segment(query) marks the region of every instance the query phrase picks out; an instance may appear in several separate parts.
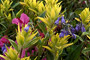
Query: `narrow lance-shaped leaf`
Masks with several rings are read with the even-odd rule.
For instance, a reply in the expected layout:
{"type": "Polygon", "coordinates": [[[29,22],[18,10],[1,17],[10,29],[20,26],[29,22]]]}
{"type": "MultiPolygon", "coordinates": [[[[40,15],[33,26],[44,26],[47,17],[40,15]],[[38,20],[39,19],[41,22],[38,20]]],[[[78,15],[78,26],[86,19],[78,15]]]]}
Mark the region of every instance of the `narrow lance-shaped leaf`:
{"type": "Polygon", "coordinates": [[[65,60],[77,60],[79,58],[80,54],[80,52],[83,50],[81,50],[84,43],[81,43],[80,45],[69,54],[65,60]]]}
{"type": "Polygon", "coordinates": [[[48,23],[44,18],[40,17],[36,17],[36,19],[40,19],[42,21],[47,25],[48,25],[48,23]]]}
{"type": "Polygon", "coordinates": [[[9,39],[8,39],[14,48],[18,51],[18,46],[17,45],[13,40],[9,39]]]}
{"type": "Polygon", "coordinates": [[[39,38],[37,38],[39,37],[35,38],[27,43],[24,47],[25,48],[31,47],[33,45],[38,42],[39,38]]]}
{"type": "Polygon", "coordinates": [[[44,26],[42,25],[44,24],[38,23],[38,25],[45,35],[47,31],[46,30],[44,26]]]}
{"type": "Polygon", "coordinates": [[[42,46],[51,52],[52,54],[53,52],[51,48],[47,46],[42,46]]]}

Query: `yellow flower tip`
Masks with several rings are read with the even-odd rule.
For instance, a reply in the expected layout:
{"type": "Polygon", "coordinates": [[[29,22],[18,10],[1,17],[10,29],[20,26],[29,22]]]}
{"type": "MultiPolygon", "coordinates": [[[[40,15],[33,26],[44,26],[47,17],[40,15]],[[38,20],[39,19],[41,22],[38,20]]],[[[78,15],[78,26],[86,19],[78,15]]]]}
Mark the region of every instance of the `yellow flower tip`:
{"type": "Polygon", "coordinates": [[[90,36],[87,35],[87,36],[90,40],[90,36]]]}

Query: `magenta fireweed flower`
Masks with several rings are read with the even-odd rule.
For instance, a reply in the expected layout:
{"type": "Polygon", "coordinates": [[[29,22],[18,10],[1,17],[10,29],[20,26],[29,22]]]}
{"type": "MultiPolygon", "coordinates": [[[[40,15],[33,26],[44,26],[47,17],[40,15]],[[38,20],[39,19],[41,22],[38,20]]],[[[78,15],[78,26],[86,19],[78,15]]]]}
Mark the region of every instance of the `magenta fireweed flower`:
{"type": "Polygon", "coordinates": [[[41,59],[43,60],[47,60],[46,56],[45,58],[41,59]]]}
{"type": "Polygon", "coordinates": [[[6,60],[4,58],[0,57],[0,60],[6,60]]]}
{"type": "Polygon", "coordinates": [[[28,25],[28,26],[24,28],[24,31],[28,32],[30,25],[28,25]]]}
{"type": "Polygon", "coordinates": [[[8,40],[6,35],[4,36],[0,39],[1,41],[2,42],[6,44],[11,42],[8,41],[10,40],[8,40]]]}
{"type": "Polygon", "coordinates": [[[0,47],[2,48],[4,44],[10,44],[9,40],[8,40],[6,35],[4,36],[0,39],[0,47]]]}
{"type": "Polygon", "coordinates": [[[61,24],[65,23],[65,20],[63,15],[61,18],[61,24]]]}
{"type": "Polygon", "coordinates": [[[12,20],[12,24],[14,24],[18,25],[19,22],[20,26],[21,28],[23,24],[24,27],[26,23],[27,24],[29,22],[29,18],[26,14],[22,13],[20,19],[19,18],[15,18],[12,20]]]}
{"type": "Polygon", "coordinates": [[[60,24],[59,23],[60,17],[58,17],[58,18],[55,22],[56,25],[60,24]]]}
{"type": "Polygon", "coordinates": [[[4,43],[0,40],[0,47],[3,47],[4,43]]]}

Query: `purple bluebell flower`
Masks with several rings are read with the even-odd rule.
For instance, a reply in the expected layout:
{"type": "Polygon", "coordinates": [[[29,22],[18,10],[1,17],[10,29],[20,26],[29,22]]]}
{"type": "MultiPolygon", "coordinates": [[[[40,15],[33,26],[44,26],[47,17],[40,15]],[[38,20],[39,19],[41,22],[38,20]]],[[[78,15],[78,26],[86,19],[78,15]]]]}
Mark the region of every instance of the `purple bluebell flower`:
{"type": "Polygon", "coordinates": [[[58,17],[58,18],[55,22],[56,25],[60,24],[59,23],[60,17],[58,17]]]}
{"type": "Polygon", "coordinates": [[[72,26],[71,29],[71,33],[75,33],[75,30],[72,26]]]}
{"type": "Polygon", "coordinates": [[[65,23],[65,20],[63,15],[61,18],[61,24],[65,23]]]}
{"type": "Polygon", "coordinates": [[[77,24],[75,28],[75,29],[77,32],[80,31],[81,28],[79,24],[77,24]]]}
{"type": "Polygon", "coordinates": [[[5,53],[7,49],[6,50],[5,43],[1,49],[4,55],[4,53],[5,53]]]}
{"type": "Polygon", "coordinates": [[[82,25],[81,30],[82,32],[86,32],[84,25],[82,25]]]}
{"type": "Polygon", "coordinates": [[[69,31],[66,31],[65,34],[65,36],[69,35],[69,31]]]}
{"type": "Polygon", "coordinates": [[[26,30],[24,31],[28,32],[30,25],[29,25],[23,29],[26,30]]]}
{"type": "Polygon", "coordinates": [[[72,34],[72,38],[76,39],[76,35],[74,34],[72,34]]]}
{"type": "Polygon", "coordinates": [[[65,30],[62,30],[59,36],[61,38],[62,36],[63,38],[65,34],[65,30]]]}

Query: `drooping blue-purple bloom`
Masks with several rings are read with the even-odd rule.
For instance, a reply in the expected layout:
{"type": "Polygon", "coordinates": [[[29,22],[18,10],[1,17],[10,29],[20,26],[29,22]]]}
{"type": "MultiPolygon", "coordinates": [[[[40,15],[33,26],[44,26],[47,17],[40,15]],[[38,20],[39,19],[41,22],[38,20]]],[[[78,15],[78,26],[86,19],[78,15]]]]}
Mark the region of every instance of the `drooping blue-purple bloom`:
{"type": "Polygon", "coordinates": [[[55,22],[56,25],[60,24],[59,23],[60,17],[58,17],[58,18],[55,22]]]}
{"type": "Polygon", "coordinates": [[[65,36],[69,35],[69,31],[66,31],[65,34],[65,36]]]}
{"type": "Polygon", "coordinates": [[[82,32],[86,32],[84,25],[82,25],[81,30],[82,32]]]}
{"type": "Polygon", "coordinates": [[[63,15],[61,18],[61,24],[65,23],[65,20],[63,15]]]}
{"type": "Polygon", "coordinates": [[[23,29],[26,30],[24,31],[28,32],[30,25],[29,25],[23,29]]]}
{"type": "Polygon", "coordinates": [[[61,38],[62,36],[63,38],[65,34],[65,30],[62,30],[59,36],[61,38]]]}
{"type": "Polygon", "coordinates": [[[75,29],[77,32],[80,31],[81,28],[79,24],[77,24],[75,28],[75,29]]]}
{"type": "Polygon", "coordinates": [[[4,55],[4,53],[5,53],[7,49],[6,50],[5,43],[1,49],[4,55]]]}
{"type": "Polygon", "coordinates": [[[76,39],[76,35],[74,34],[72,34],[72,38],[76,39]]]}
{"type": "Polygon", "coordinates": [[[72,26],[71,29],[71,33],[75,33],[75,30],[72,26]]]}

